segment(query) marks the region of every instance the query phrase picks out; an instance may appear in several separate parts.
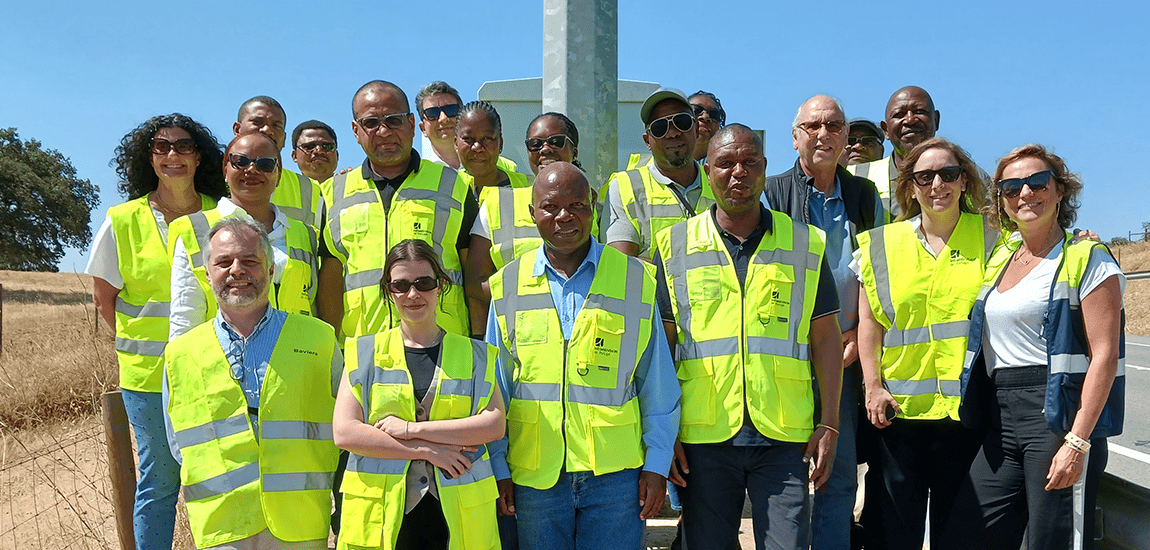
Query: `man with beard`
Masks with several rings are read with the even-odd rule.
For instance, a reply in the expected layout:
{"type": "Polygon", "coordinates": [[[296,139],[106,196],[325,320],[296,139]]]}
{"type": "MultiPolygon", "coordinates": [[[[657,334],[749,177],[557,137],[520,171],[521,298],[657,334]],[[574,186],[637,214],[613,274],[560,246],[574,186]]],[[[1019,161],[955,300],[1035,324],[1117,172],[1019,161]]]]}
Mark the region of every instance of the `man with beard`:
{"type": "Polygon", "coordinates": [[[333,129],[323,122],[316,120],[308,120],[296,127],[292,134],[293,149],[291,153],[292,160],[297,163],[302,173],[314,181],[321,183],[331,178],[334,173],[338,163],[337,137],[333,129]]]}

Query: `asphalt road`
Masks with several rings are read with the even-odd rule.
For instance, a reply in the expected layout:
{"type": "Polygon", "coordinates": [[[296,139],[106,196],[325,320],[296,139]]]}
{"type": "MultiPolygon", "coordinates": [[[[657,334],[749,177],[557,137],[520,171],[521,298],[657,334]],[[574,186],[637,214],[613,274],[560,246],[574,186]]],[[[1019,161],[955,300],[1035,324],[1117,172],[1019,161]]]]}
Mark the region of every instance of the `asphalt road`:
{"type": "Polygon", "coordinates": [[[1109,459],[1106,472],[1146,487],[1150,487],[1150,338],[1126,335],[1126,381],[1125,420],[1123,434],[1109,438],[1109,459]]]}

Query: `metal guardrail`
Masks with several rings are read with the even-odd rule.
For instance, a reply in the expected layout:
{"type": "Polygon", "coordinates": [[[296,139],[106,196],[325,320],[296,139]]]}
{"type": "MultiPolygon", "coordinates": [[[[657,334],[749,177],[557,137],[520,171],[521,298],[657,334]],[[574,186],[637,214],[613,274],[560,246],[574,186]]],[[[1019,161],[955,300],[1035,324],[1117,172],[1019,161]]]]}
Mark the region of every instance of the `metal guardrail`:
{"type": "Polygon", "coordinates": [[[1143,271],[1139,272],[1132,272],[1124,274],[1128,281],[1133,280],[1137,280],[1150,279],[1150,271],[1143,271]]]}
{"type": "Polygon", "coordinates": [[[1150,547],[1150,525],[1145,521],[1150,507],[1150,489],[1105,472],[1099,488],[1098,506],[1101,510],[1100,517],[1096,524],[1102,538],[1094,547],[1103,550],[1144,550],[1150,547]]]}

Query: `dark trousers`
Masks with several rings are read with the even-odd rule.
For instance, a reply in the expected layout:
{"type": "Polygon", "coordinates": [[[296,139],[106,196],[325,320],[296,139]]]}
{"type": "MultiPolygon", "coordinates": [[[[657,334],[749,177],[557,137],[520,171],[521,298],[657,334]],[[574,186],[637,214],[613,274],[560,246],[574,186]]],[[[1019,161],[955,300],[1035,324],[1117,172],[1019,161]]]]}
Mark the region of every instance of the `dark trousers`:
{"type": "Polygon", "coordinates": [[[880,430],[869,464],[867,499],[863,514],[870,547],[892,550],[921,550],[923,546],[929,499],[932,550],[949,548],[943,536],[943,529],[951,515],[955,497],[968,474],[970,465],[978,449],[981,433],[963,428],[960,422],[948,419],[932,420],[911,420],[896,418],[890,426],[880,430]]]}
{"type": "Polygon", "coordinates": [[[427,493],[409,513],[405,514],[397,536],[396,550],[448,550],[449,533],[439,500],[427,493]]]}

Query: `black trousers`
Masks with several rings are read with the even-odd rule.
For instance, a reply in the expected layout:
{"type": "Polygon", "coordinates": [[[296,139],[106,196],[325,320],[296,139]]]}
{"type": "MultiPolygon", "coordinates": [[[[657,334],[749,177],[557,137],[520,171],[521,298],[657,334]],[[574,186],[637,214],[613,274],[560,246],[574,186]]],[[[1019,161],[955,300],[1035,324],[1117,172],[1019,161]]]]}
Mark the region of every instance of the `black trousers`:
{"type": "Polygon", "coordinates": [[[439,500],[429,494],[424,496],[416,506],[404,516],[398,535],[395,550],[447,550],[449,539],[448,527],[445,520],[439,500]]]}

